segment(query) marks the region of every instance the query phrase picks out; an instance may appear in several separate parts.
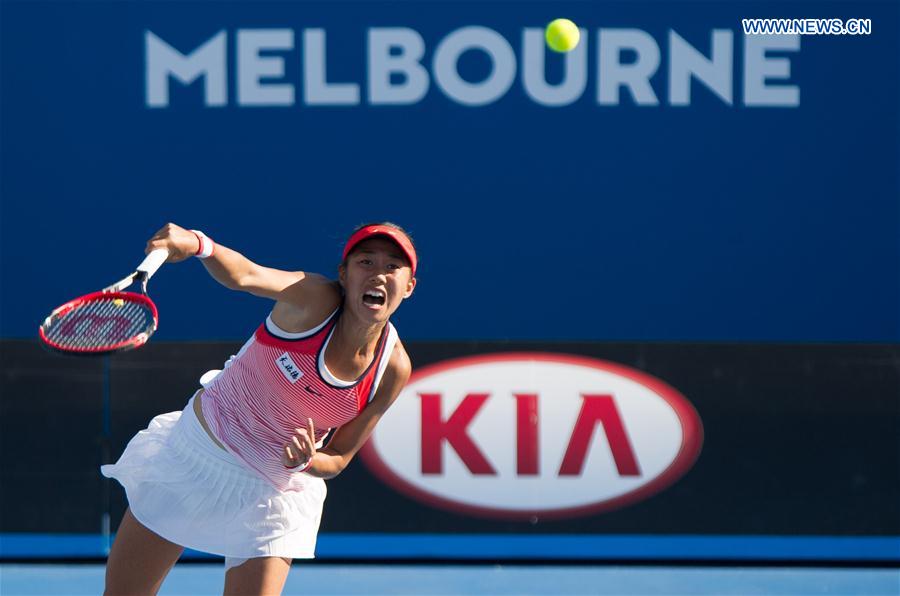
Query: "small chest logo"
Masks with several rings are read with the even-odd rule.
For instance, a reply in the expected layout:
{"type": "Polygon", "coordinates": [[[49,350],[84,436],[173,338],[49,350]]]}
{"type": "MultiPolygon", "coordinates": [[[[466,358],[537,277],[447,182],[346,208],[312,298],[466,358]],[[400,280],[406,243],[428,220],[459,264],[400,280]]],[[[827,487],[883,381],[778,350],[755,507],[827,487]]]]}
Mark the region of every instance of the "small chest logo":
{"type": "Polygon", "coordinates": [[[289,354],[286,352],[276,359],[276,363],[281,371],[290,382],[294,383],[303,376],[303,373],[298,366],[294,363],[289,354]]]}

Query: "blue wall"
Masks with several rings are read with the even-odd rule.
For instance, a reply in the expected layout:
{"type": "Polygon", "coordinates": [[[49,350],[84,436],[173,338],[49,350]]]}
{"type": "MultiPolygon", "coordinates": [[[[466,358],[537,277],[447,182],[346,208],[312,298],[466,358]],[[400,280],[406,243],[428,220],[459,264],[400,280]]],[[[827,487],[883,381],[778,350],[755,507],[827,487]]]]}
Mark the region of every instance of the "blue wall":
{"type": "MultiPolygon", "coordinates": [[[[167,220],[199,229],[268,266],[334,272],[343,240],[354,224],[377,219],[395,220],[415,234],[421,253],[420,288],[395,321],[404,337],[415,339],[505,339],[845,341],[900,341],[900,16],[897,2],[817,3],[381,2],[3,2],[0,35],[2,66],[2,170],[0,178],[0,337],[32,337],[42,316],[61,301],[112,282],[139,262],[145,240],[167,220]],[[803,36],[797,50],[771,53],[790,62],[790,74],[768,84],[799,89],[799,106],[747,106],[744,93],[745,43],[740,17],[870,17],[874,32],[867,36],[803,36]],[[501,33],[515,52],[518,70],[510,90],[493,103],[473,108],[450,99],[433,79],[432,55],[443,38],[470,24],[501,33]],[[522,30],[565,15],[587,30],[587,86],[579,100],[562,107],[541,106],[522,89],[522,30]],[[366,99],[367,29],[406,26],[422,35],[430,86],[422,100],[406,105],[373,105],[366,99]],[[145,32],[149,31],[185,55],[223,30],[226,34],[228,95],[225,107],[206,107],[202,79],[185,86],[170,78],[168,107],[147,107],[145,32]],[[660,50],[660,67],[651,81],[659,105],[638,105],[625,89],[615,105],[597,104],[599,28],[636,29],[649,33],[660,50]],[[238,104],[236,32],[253,28],[294,30],[293,49],[265,53],[283,58],[284,80],[297,88],[295,106],[253,107],[238,104]],[[708,56],[713,29],[733,33],[733,102],[729,105],[695,79],[689,106],[674,105],[668,89],[671,29],[708,56]],[[307,106],[303,99],[303,31],[313,27],[327,31],[327,80],[359,83],[361,100],[358,106],[307,106]]],[[[207,277],[198,262],[161,269],[151,288],[161,312],[159,339],[243,338],[271,306],[260,299],[229,293],[207,277]]],[[[491,64],[481,52],[466,52],[458,69],[471,82],[488,76],[491,64]]],[[[549,66],[550,81],[562,78],[562,60],[554,55],[549,66]]]]}

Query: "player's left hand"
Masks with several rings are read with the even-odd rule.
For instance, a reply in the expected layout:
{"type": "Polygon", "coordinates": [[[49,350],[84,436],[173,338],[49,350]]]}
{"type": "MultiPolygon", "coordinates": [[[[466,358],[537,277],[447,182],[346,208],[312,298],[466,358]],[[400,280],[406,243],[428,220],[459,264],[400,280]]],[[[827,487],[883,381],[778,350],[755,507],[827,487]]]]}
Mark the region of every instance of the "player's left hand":
{"type": "Polygon", "coordinates": [[[303,466],[312,459],[316,452],[314,424],[311,418],[307,419],[308,424],[306,428],[295,428],[295,431],[290,440],[284,447],[282,455],[282,462],[285,467],[292,468],[303,466]]]}

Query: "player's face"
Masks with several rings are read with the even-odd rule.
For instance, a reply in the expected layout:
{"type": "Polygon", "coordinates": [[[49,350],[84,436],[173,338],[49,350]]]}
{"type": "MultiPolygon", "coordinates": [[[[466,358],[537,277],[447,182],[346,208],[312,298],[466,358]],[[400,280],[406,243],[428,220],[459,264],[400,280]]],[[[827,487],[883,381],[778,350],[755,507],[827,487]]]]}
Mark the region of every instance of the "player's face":
{"type": "Polygon", "coordinates": [[[400,248],[393,241],[383,238],[371,238],[358,244],[348,256],[346,264],[340,271],[340,280],[345,290],[347,307],[351,308],[365,320],[376,322],[386,321],[397,309],[402,301],[411,295],[416,284],[416,279],[412,278],[410,264],[400,248]]]}

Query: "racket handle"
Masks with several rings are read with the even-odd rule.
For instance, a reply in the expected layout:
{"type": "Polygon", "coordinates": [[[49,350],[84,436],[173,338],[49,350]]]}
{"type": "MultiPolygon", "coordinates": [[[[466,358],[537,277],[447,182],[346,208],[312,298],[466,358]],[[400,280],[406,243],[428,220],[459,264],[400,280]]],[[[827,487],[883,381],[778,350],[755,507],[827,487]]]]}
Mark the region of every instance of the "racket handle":
{"type": "Polygon", "coordinates": [[[146,279],[149,279],[167,259],[169,255],[169,251],[163,248],[153,250],[149,253],[137,268],[136,271],[146,274],[146,279]]]}

